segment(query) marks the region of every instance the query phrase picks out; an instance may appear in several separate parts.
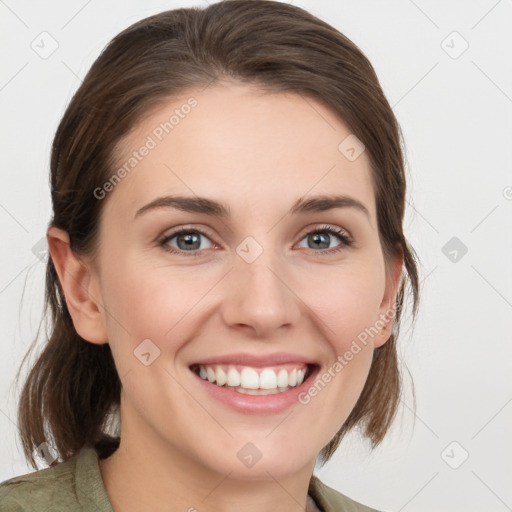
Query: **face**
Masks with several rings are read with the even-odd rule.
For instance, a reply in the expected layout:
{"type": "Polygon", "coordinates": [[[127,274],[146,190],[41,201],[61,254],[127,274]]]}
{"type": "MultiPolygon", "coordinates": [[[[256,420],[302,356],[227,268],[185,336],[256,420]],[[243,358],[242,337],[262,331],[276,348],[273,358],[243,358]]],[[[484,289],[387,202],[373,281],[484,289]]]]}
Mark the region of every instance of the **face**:
{"type": "Polygon", "coordinates": [[[395,289],[386,279],[382,248],[379,241],[374,193],[367,154],[349,159],[337,147],[351,133],[347,126],[318,101],[295,94],[264,93],[246,85],[230,83],[192,92],[170,101],[139,123],[119,147],[117,170],[128,162],[115,186],[106,186],[100,229],[100,246],[92,279],[100,303],[103,325],[122,384],[122,440],[144,450],[167,453],[187,464],[244,479],[267,478],[267,470],[277,479],[306,467],[312,470],[316,456],[340,428],[355,405],[368,376],[373,349],[386,341],[390,333],[383,328],[382,316],[394,302],[395,289]],[[337,205],[309,201],[322,196],[345,196],[345,201],[337,205]],[[361,333],[377,324],[379,333],[361,343],[361,333]],[[305,370],[305,381],[298,386],[294,377],[301,374],[305,370]],[[190,199],[172,204],[170,196],[190,199]],[[267,395],[253,389],[268,386],[267,395]]]}

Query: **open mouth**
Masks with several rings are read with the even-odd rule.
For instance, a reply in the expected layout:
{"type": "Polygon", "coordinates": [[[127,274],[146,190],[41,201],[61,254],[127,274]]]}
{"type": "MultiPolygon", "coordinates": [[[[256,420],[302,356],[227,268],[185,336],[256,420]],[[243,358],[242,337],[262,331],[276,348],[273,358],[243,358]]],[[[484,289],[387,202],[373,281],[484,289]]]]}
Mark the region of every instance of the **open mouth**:
{"type": "Polygon", "coordinates": [[[214,385],[235,391],[239,393],[250,395],[263,395],[278,394],[299,386],[311,376],[320,367],[314,364],[293,363],[289,364],[271,367],[258,368],[247,366],[214,364],[209,365],[194,364],[190,366],[191,371],[204,380],[214,385]]]}

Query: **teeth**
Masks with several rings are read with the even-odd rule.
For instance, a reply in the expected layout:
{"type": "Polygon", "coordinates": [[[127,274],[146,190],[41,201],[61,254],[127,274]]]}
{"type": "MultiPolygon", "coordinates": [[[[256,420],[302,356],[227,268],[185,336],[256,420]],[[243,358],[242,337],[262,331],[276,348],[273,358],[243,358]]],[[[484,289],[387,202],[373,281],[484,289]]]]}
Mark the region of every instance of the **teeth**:
{"type": "Polygon", "coordinates": [[[288,377],[288,373],[286,369],[281,369],[278,374],[277,377],[277,386],[281,387],[285,387],[289,385],[288,377]]]}
{"type": "Polygon", "coordinates": [[[214,371],[211,367],[207,367],[207,378],[210,382],[214,382],[216,379],[216,375],[214,371]]]}
{"type": "MultiPolygon", "coordinates": [[[[228,371],[227,378],[227,385],[230,386],[235,387],[240,386],[241,382],[240,374],[236,369],[232,368],[231,367],[228,371]]],[[[199,367],[202,368],[204,367],[199,367]]]]}
{"type": "Polygon", "coordinates": [[[223,386],[227,381],[227,376],[223,369],[219,367],[216,371],[216,382],[218,386],[223,386]]]}
{"type": "Polygon", "coordinates": [[[278,393],[299,385],[305,380],[306,368],[292,368],[289,372],[286,368],[282,368],[276,372],[273,368],[264,368],[260,370],[260,374],[255,368],[247,367],[243,367],[240,373],[235,367],[224,368],[220,366],[204,366],[200,365],[198,368],[198,374],[201,378],[217,385],[231,388],[241,393],[254,395],[278,393]]]}
{"type": "Polygon", "coordinates": [[[270,369],[264,369],[261,373],[259,377],[259,388],[264,389],[275,389],[277,386],[277,377],[274,371],[270,369]]]}
{"type": "Polygon", "coordinates": [[[253,369],[248,367],[244,367],[241,373],[241,387],[248,389],[259,389],[259,378],[258,373],[253,369]]]}

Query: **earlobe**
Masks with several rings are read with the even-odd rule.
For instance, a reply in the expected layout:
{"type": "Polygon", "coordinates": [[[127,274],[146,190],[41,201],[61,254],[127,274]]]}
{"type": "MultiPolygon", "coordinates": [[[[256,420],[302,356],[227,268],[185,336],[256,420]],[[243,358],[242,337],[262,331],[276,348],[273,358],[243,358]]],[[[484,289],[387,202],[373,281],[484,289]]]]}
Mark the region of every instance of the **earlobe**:
{"type": "Polygon", "coordinates": [[[395,306],[402,274],[402,270],[404,257],[402,249],[397,247],[397,253],[393,259],[387,278],[386,285],[386,289],[379,310],[379,318],[378,323],[381,328],[379,333],[374,337],[374,348],[377,348],[385,344],[391,336],[396,314],[395,306]]]}
{"type": "Polygon", "coordinates": [[[60,284],[65,296],[66,304],[72,318],[77,333],[86,340],[96,344],[102,344],[108,342],[104,321],[103,310],[98,291],[92,293],[92,281],[95,277],[92,270],[71,250],[68,233],[51,225],[47,233],[47,238],[50,254],[59,279],[60,284]]]}

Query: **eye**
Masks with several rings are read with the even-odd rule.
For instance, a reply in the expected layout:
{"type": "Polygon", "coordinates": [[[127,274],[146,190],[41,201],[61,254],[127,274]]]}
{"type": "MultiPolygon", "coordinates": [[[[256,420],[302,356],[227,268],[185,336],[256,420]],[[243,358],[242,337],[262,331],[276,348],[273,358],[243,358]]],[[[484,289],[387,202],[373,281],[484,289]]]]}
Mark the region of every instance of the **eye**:
{"type": "Polygon", "coordinates": [[[204,237],[209,240],[208,235],[202,231],[196,228],[193,229],[189,228],[182,228],[168,235],[158,243],[166,250],[172,253],[183,254],[189,256],[200,255],[201,237],[204,237]],[[169,244],[175,237],[176,239],[177,248],[169,244]]]}
{"type": "MultiPolygon", "coordinates": [[[[208,248],[201,248],[201,238],[203,237],[211,242],[209,235],[203,231],[197,228],[181,228],[164,237],[158,244],[165,250],[172,253],[189,256],[200,256],[203,249],[208,248]],[[177,247],[169,243],[175,238],[177,247]]],[[[301,240],[308,239],[308,248],[313,249],[320,249],[320,251],[315,251],[321,254],[334,253],[343,250],[344,248],[353,246],[354,242],[348,233],[342,229],[329,226],[321,226],[316,229],[308,232],[301,240]],[[329,248],[331,236],[337,237],[342,242],[334,248],[329,248]]]]}
{"type": "Polygon", "coordinates": [[[308,239],[308,244],[307,248],[320,248],[321,250],[315,252],[326,253],[334,253],[343,250],[344,248],[353,246],[354,242],[353,240],[347,232],[340,228],[336,228],[329,226],[321,226],[316,229],[307,233],[301,240],[308,239]],[[339,245],[333,248],[329,248],[330,243],[330,239],[333,235],[342,241],[339,245]]]}

